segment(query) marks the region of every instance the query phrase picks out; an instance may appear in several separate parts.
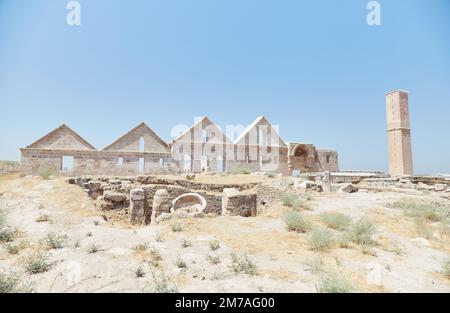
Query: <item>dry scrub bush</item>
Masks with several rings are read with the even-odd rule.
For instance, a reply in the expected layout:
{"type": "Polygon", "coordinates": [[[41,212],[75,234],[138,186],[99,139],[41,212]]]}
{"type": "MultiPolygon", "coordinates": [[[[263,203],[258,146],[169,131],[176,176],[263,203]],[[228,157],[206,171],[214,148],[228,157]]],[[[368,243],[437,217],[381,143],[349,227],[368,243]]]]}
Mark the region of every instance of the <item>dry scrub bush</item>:
{"type": "Polygon", "coordinates": [[[331,248],[334,244],[335,240],[334,241],[333,233],[326,229],[318,228],[312,231],[310,235],[308,240],[312,250],[323,251],[331,248]]]}
{"type": "Polygon", "coordinates": [[[285,215],[284,220],[286,224],[288,231],[295,231],[300,233],[304,233],[310,230],[311,228],[311,223],[306,219],[304,217],[301,213],[291,210],[285,215]]]}
{"type": "Polygon", "coordinates": [[[343,231],[347,229],[350,226],[351,222],[351,218],[348,216],[344,214],[336,212],[329,212],[321,214],[321,220],[329,227],[336,230],[343,231]]]}
{"type": "Polygon", "coordinates": [[[209,242],[209,246],[210,250],[215,251],[219,249],[220,247],[220,242],[217,240],[213,240],[209,242]]]}
{"type": "Polygon", "coordinates": [[[149,287],[148,283],[144,288],[143,290],[144,292],[157,293],[178,293],[178,289],[174,282],[167,276],[162,271],[158,274],[154,272],[152,272],[152,283],[149,287]]]}
{"type": "Polygon", "coordinates": [[[59,249],[63,248],[66,244],[68,239],[68,236],[64,234],[58,234],[51,232],[50,233],[49,232],[44,240],[47,249],[59,249]]]}
{"type": "Polygon", "coordinates": [[[250,275],[257,275],[257,269],[255,263],[250,259],[248,255],[242,255],[240,256],[234,253],[231,254],[232,261],[230,267],[235,273],[244,273],[250,275]]]}
{"type": "Polygon", "coordinates": [[[33,287],[31,283],[23,278],[22,276],[16,273],[12,272],[7,272],[4,270],[0,270],[0,293],[24,293],[33,291],[33,287]]]}
{"type": "Polygon", "coordinates": [[[31,274],[33,274],[42,273],[47,271],[51,268],[51,263],[49,262],[49,258],[47,254],[40,253],[36,253],[27,257],[23,260],[25,271],[31,274]]]}
{"type": "Polygon", "coordinates": [[[327,273],[322,274],[316,287],[317,291],[321,293],[351,293],[354,289],[350,281],[347,280],[345,276],[334,272],[327,273]]]}
{"type": "Polygon", "coordinates": [[[373,223],[369,219],[365,218],[361,218],[350,226],[348,230],[348,235],[351,240],[352,241],[362,246],[368,246],[374,244],[372,237],[375,233],[376,229],[373,223]]]}

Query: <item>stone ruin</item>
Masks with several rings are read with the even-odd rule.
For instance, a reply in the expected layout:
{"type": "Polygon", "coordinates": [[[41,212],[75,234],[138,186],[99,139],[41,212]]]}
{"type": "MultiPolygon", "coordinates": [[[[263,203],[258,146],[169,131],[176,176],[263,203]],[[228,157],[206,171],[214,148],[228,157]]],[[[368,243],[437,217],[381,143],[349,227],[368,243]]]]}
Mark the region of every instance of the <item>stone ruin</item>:
{"type": "Polygon", "coordinates": [[[68,182],[82,187],[92,199],[95,199],[97,208],[104,211],[114,211],[118,212],[133,225],[147,225],[153,223],[158,223],[175,218],[185,218],[189,217],[198,218],[209,216],[238,216],[249,217],[256,216],[258,212],[270,205],[279,195],[279,191],[268,186],[257,183],[229,184],[207,184],[185,179],[171,179],[154,176],[102,177],[85,177],[69,178],[68,182]]]}

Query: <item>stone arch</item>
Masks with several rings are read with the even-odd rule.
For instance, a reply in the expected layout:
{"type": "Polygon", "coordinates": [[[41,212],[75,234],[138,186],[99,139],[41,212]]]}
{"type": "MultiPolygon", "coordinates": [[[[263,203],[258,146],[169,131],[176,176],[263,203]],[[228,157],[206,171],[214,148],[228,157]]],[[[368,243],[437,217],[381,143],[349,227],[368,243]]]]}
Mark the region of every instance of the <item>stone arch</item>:
{"type": "Polygon", "coordinates": [[[183,158],[183,170],[186,172],[191,172],[192,170],[192,164],[190,155],[186,154],[185,154],[183,158]]]}
{"type": "Polygon", "coordinates": [[[294,151],[293,155],[296,157],[306,157],[308,152],[308,151],[305,145],[301,144],[300,144],[296,146],[293,151],[294,151]]]}
{"type": "Polygon", "coordinates": [[[194,209],[195,212],[202,212],[206,207],[206,203],[207,205],[206,199],[202,196],[196,193],[187,193],[179,196],[172,201],[171,212],[173,212],[179,209],[188,210],[194,209]]]}

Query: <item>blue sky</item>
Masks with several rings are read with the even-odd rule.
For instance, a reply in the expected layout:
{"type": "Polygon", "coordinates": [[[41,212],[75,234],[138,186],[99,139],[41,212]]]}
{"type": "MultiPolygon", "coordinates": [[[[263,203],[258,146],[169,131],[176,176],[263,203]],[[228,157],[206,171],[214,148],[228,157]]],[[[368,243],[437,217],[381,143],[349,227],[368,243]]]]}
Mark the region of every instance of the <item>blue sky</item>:
{"type": "Polygon", "coordinates": [[[161,0],[157,1],[81,0],[81,27],[71,27],[66,24],[66,0],[0,0],[0,159],[19,160],[19,150],[61,124],[66,123],[97,148],[101,149],[144,120],[165,140],[170,140],[171,128],[178,124],[192,125],[194,117],[207,115],[219,125],[238,124],[247,125],[263,114],[274,124],[280,125],[281,136],[287,141],[305,141],[322,148],[333,148],[339,150],[341,169],[387,169],[385,106],[385,93],[394,89],[404,89],[410,91],[410,109],[415,173],[450,173],[450,2],[446,0],[380,0],[382,25],[369,27],[366,22],[368,0],[335,1],[263,0],[161,0]]]}

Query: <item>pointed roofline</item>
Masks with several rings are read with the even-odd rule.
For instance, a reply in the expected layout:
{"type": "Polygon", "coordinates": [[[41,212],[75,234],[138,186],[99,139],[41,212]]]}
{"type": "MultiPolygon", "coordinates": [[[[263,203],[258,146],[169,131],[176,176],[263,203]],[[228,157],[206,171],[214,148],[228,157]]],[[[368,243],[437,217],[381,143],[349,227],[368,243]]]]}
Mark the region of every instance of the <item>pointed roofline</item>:
{"type": "Polygon", "coordinates": [[[178,141],[180,139],[194,128],[199,124],[204,121],[206,120],[210,123],[216,126],[220,131],[225,138],[229,143],[233,143],[232,142],[220,128],[220,127],[213,123],[209,117],[205,116],[203,117],[202,117],[190,127],[183,131],[179,136],[175,138],[172,142],[178,141]]]}
{"type": "Polygon", "coordinates": [[[74,137],[93,150],[97,150],[96,148],[79,135],[68,126],[66,124],[62,124],[62,125],[56,128],[50,132],[34,142],[26,147],[26,149],[32,149],[34,145],[35,145],[45,140],[51,136],[55,133],[61,130],[66,130],[74,136],[74,137]]]}
{"type": "MultiPolygon", "coordinates": [[[[264,116],[260,116],[253,121],[241,134],[234,142],[234,144],[238,144],[251,130],[253,128],[260,122],[264,120],[269,124],[272,126],[272,125],[268,119],[264,116]]],[[[279,138],[281,142],[280,143],[281,145],[279,146],[284,146],[286,145],[285,141],[281,138],[281,135],[277,132],[275,131],[279,138]]]]}
{"type": "Polygon", "coordinates": [[[124,138],[128,135],[136,130],[141,127],[144,127],[148,129],[152,135],[156,140],[167,148],[170,149],[169,144],[167,143],[154,131],[144,122],[143,122],[141,123],[132,129],[121,136],[112,143],[103,149],[101,150],[106,150],[124,138]]]}

